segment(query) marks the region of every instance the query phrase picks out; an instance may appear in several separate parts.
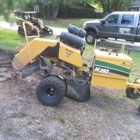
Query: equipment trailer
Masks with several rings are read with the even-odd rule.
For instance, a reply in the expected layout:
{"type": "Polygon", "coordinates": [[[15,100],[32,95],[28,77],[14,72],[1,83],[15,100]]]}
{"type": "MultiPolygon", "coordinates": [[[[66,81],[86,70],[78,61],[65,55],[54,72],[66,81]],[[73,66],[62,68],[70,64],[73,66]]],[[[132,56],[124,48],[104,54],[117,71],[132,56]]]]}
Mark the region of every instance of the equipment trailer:
{"type": "MultiPolygon", "coordinates": [[[[126,93],[129,98],[136,98],[140,97],[140,81],[136,80],[132,83],[128,82],[132,64],[132,58],[129,56],[123,53],[124,49],[124,44],[120,51],[107,50],[103,48],[99,49],[96,49],[96,41],[94,47],[93,54],[90,67],[82,61],[82,55],[85,48],[85,42],[83,38],[85,37],[86,33],[85,31],[76,27],[72,25],[69,25],[68,32],[62,32],[59,37],[61,41],[55,40],[51,40],[39,38],[38,39],[39,35],[30,42],[28,42],[28,37],[25,30],[25,36],[27,43],[27,45],[18,49],[18,53],[14,57],[12,63],[13,67],[17,70],[21,71],[23,78],[30,75],[39,69],[43,71],[43,80],[39,84],[36,89],[36,94],[38,99],[43,105],[52,106],[58,105],[63,99],[65,95],[66,96],[80,102],[84,102],[88,100],[90,93],[90,85],[100,86],[118,89],[126,89],[126,93]],[[84,68],[88,69],[88,71],[85,71],[84,68]]],[[[26,23],[23,23],[24,27],[26,23]]],[[[23,29],[26,30],[26,28],[23,29]]]]}

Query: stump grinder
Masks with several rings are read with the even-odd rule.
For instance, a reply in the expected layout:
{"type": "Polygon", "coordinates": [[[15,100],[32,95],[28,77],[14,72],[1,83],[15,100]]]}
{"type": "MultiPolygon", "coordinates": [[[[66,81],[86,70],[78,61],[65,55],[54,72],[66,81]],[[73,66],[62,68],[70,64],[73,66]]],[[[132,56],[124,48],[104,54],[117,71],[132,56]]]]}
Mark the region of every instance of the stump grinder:
{"type": "Polygon", "coordinates": [[[63,99],[65,95],[66,96],[77,101],[82,102],[87,101],[90,95],[90,86],[98,86],[119,89],[126,89],[126,93],[129,98],[136,98],[140,97],[140,82],[137,78],[134,82],[129,82],[129,75],[131,70],[132,64],[132,58],[126,54],[124,54],[124,44],[119,51],[113,50],[108,50],[104,48],[96,49],[96,43],[95,41],[92,58],[91,62],[89,67],[86,63],[83,63],[82,57],[85,47],[85,42],[84,38],[87,32],[72,25],[67,26],[68,32],[62,32],[59,37],[59,39],[54,40],[39,38],[39,32],[37,28],[35,28],[38,34],[31,42],[27,42],[30,37],[27,34],[25,26],[28,23],[24,22],[23,25],[25,32],[25,36],[27,43],[24,47],[17,49],[17,53],[12,60],[12,64],[15,69],[21,71],[23,78],[32,74],[37,70],[42,71],[43,75],[42,81],[38,85],[36,89],[36,95],[38,99],[43,105],[52,106],[58,105],[63,99]]]}

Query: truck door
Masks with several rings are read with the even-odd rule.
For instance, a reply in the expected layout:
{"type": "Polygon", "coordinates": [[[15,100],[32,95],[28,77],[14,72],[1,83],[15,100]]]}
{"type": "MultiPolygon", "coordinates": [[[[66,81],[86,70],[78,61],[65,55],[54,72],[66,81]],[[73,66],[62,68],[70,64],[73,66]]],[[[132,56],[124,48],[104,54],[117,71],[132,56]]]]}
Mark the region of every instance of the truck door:
{"type": "Polygon", "coordinates": [[[136,36],[135,40],[136,42],[140,42],[140,14],[139,16],[139,20],[137,28],[136,36]]]}
{"type": "Polygon", "coordinates": [[[119,24],[118,25],[118,37],[116,38],[120,39],[124,39],[128,41],[132,41],[133,42],[135,38],[136,28],[134,26],[134,15],[132,14],[124,14],[124,16],[123,14],[119,24]]]}
{"type": "Polygon", "coordinates": [[[117,14],[113,14],[108,16],[104,19],[103,20],[105,23],[99,26],[101,27],[98,28],[99,32],[98,33],[100,37],[117,38],[117,32],[118,28],[117,30],[119,15],[117,14]]]}

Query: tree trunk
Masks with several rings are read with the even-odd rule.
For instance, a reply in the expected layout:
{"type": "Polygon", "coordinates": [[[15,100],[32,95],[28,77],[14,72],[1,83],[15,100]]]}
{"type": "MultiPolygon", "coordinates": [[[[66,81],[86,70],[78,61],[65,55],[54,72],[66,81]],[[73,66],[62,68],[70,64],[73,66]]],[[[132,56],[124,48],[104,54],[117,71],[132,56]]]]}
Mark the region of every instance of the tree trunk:
{"type": "Polygon", "coordinates": [[[44,19],[46,19],[45,10],[45,6],[43,5],[41,5],[41,9],[44,19]]]}
{"type": "Polygon", "coordinates": [[[46,7],[47,19],[50,19],[50,6],[48,4],[46,7]]]}
{"type": "Polygon", "coordinates": [[[58,10],[58,6],[53,6],[53,19],[56,20],[57,20],[58,10]]]}
{"type": "Polygon", "coordinates": [[[63,0],[61,0],[56,4],[58,5],[52,5],[53,9],[53,19],[56,20],[57,20],[57,18],[59,7],[61,2],[63,2],[63,0]]]}

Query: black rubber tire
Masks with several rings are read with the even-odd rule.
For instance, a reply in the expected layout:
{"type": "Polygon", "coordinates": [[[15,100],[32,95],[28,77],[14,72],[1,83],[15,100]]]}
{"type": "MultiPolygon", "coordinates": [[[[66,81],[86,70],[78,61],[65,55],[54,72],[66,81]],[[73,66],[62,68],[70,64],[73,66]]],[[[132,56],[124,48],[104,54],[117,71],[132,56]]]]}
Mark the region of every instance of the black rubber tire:
{"type": "Polygon", "coordinates": [[[89,32],[87,32],[85,39],[86,39],[86,43],[89,44],[94,44],[95,40],[96,38],[97,40],[97,37],[95,33],[96,32],[91,31],[89,32]]]}
{"type": "Polygon", "coordinates": [[[140,97],[140,94],[139,93],[135,94],[133,93],[134,89],[134,88],[127,87],[126,90],[127,97],[131,98],[132,99],[136,99],[140,97]]]}
{"type": "Polygon", "coordinates": [[[138,109],[139,115],[140,113],[140,105],[139,103],[138,109]]]}
{"type": "Polygon", "coordinates": [[[47,27],[44,27],[43,32],[44,37],[46,35],[52,35],[53,34],[53,30],[47,27]]]}
{"type": "Polygon", "coordinates": [[[41,81],[39,85],[37,87],[36,91],[36,95],[38,99],[43,105],[50,106],[55,106],[59,104],[63,99],[66,91],[66,86],[65,81],[64,81],[59,78],[55,76],[49,76],[47,77],[41,81]]]}
{"type": "MultiPolygon", "coordinates": [[[[18,29],[18,34],[21,35],[25,35],[24,32],[24,30],[22,26],[19,26],[18,29]]],[[[31,32],[30,32],[26,30],[27,36],[31,36],[32,35],[31,32]]]]}
{"type": "Polygon", "coordinates": [[[18,34],[23,35],[24,35],[24,31],[22,27],[20,26],[18,26],[18,34]]]}

